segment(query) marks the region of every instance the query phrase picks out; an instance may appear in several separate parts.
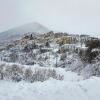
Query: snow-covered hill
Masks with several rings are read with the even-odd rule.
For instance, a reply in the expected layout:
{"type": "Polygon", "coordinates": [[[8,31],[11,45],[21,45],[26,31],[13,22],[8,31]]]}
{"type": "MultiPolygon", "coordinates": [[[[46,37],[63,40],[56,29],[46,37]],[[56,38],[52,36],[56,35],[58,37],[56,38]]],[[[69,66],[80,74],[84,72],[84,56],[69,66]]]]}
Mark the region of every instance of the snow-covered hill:
{"type": "Polygon", "coordinates": [[[66,72],[62,69],[57,68],[56,70],[60,73],[63,73],[65,78],[64,79],[63,81],[56,80],[54,79],[50,79],[44,82],[27,83],[22,81],[18,83],[14,82],[9,82],[2,80],[0,80],[0,100],[99,100],[100,98],[100,78],[94,77],[91,78],[87,80],[83,80],[82,77],[78,76],[75,73],[71,72],[66,72]]]}
{"type": "MultiPolygon", "coordinates": [[[[98,56],[93,59],[93,63],[89,63],[82,58],[87,54],[85,54],[87,50],[90,47],[86,47],[85,42],[88,40],[85,40],[86,39],[93,39],[91,38],[86,36],[82,37],[80,36],[75,37],[72,35],[65,34],[59,33],[48,32],[47,34],[41,34],[36,36],[36,37],[32,34],[26,35],[20,39],[16,41],[14,41],[5,45],[5,49],[1,49],[0,56],[0,100],[68,100],[99,100],[100,98],[100,88],[99,90],[100,84],[100,62],[99,49],[97,44],[97,47],[91,50],[91,52],[98,51],[98,56]],[[83,40],[83,38],[84,38],[84,42],[79,40],[83,40]],[[69,41],[67,41],[68,39],[69,37],[69,41]],[[58,41],[56,40],[60,40],[60,42],[58,41]]],[[[100,42],[96,42],[98,44],[100,43],[100,42]]]]}
{"type": "Polygon", "coordinates": [[[49,32],[49,29],[44,26],[40,24],[35,22],[36,23],[30,23],[23,25],[19,27],[14,28],[4,32],[0,33],[0,42],[7,41],[9,41],[14,40],[18,38],[24,34],[29,33],[44,33],[49,32]]]}

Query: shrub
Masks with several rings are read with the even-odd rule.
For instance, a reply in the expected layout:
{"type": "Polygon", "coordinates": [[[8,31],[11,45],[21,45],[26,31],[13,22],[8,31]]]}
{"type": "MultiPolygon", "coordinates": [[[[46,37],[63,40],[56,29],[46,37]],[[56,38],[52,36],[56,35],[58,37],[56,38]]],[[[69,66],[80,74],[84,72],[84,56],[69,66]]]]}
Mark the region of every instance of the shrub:
{"type": "Polygon", "coordinates": [[[32,82],[39,81],[43,82],[44,81],[48,80],[50,77],[58,80],[63,80],[63,76],[57,74],[55,70],[49,69],[38,69],[40,68],[35,69],[32,73],[32,70],[30,69],[26,69],[27,71],[25,72],[28,72],[24,75],[28,77],[25,77],[25,80],[32,82]]]}
{"type": "Polygon", "coordinates": [[[33,73],[31,69],[29,68],[28,67],[25,71],[24,76],[24,80],[27,81],[31,81],[33,73]]]}
{"type": "Polygon", "coordinates": [[[18,55],[14,52],[12,52],[9,56],[10,58],[11,63],[12,62],[16,62],[17,58],[18,60],[18,55]]]}
{"type": "Polygon", "coordinates": [[[0,79],[2,80],[4,77],[3,66],[4,68],[5,64],[1,64],[0,67],[0,79]]]}
{"type": "Polygon", "coordinates": [[[60,60],[64,61],[66,58],[67,57],[66,53],[64,53],[60,56],[60,60]]]}
{"type": "Polygon", "coordinates": [[[54,69],[50,69],[36,68],[32,70],[31,68],[27,68],[20,66],[19,66],[15,64],[13,65],[0,65],[0,79],[11,80],[17,82],[21,81],[22,80],[29,82],[33,82],[40,81],[42,82],[48,80],[49,78],[53,78],[59,80],[63,80],[63,75],[61,75],[57,74],[55,70],[54,69]]]}
{"type": "Polygon", "coordinates": [[[20,67],[17,65],[13,65],[11,66],[6,66],[4,73],[5,79],[16,81],[17,81],[17,82],[22,80],[23,76],[23,72],[22,67],[20,67]]]}

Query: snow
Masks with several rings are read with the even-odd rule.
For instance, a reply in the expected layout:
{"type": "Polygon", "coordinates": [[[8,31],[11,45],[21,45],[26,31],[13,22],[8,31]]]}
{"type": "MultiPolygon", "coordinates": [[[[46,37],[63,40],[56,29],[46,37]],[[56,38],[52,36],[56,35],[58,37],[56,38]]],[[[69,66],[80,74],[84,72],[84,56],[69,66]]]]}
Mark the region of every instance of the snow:
{"type": "Polygon", "coordinates": [[[93,48],[91,52],[95,52],[96,51],[100,52],[100,50],[97,48],[94,49],[93,48]]]}
{"type": "Polygon", "coordinates": [[[99,90],[100,84],[100,78],[96,77],[92,77],[89,79],[85,80],[84,81],[82,76],[79,76],[75,73],[68,71],[70,72],[66,72],[64,69],[60,68],[56,68],[57,72],[64,75],[64,80],[62,81],[52,79],[52,78],[44,82],[40,82],[30,83],[22,81],[18,83],[14,82],[12,82],[4,81],[0,80],[0,100],[99,100],[100,98],[100,88],[99,90]]]}
{"type": "MultiPolygon", "coordinates": [[[[69,44],[63,45],[64,47],[69,48],[69,52],[67,51],[66,53],[60,54],[56,52],[60,49],[60,46],[59,45],[55,43],[51,43],[50,46],[50,48],[48,48],[44,46],[43,49],[51,50],[44,53],[40,53],[39,48],[38,49],[34,49],[30,52],[29,53],[23,52],[23,46],[19,45],[19,44],[15,47],[8,50],[2,51],[0,55],[1,61],[13,62],[16,62],[14,63],[10,63],[0,62],[1,65],[4,64],[3,66],[7,66],[4,68],[9,68],[9,66],[15,65],[17,64],[19,67],[20,68],[22,67],[24,71],[23,70],[22,76],[25,71],[25,69],[31,68],[30,69],[35,72],[35,69],[54,69],[58,75],[64,76],[64,80],[62,77],[63,80],[58,80],[57,77],[54,79],[50,77],[45,81],[44,79],[44,82],[39,82],[35,81],[34,80],[32,84],[31,81],[20,80],[20,82],[14,81],[9,78],[7,81],[7,78],[9,74],[7,76],[4,80],[0,80],[0,100],[68,100],[99,100],[100,96],[99,94],[100,92],[100,88],[99,90],[100,84],[100,77],[90,77],[94,75],[96,76],[100,76],[99,74],[100,72],[100,63],[96,61],[96,63],[92,64],[87,64],[83,63],[77,53],[70,49],[72,49],[76,48],[80,50],[80,49],[84,50],[88,48],[83,44],[84,45],[78,44],[69,44]],[[14,58],[11,59],[10,53],[11,55],[12,51],[16,51],[13,53],[18,55],[18,58],[16,58],[15,57],[15,61],[12,61],[14,58]],[[66,58],[62,60],[61,58],[64,54],[66,57],[66,58]],[[31,65],[34,61],[34,64],[31,66],[26,66],[29,64],[31,65]],[[26,64],[28,64],[27,65],[23,65],[26,64]],[[78,76],[81,75],[83,76],[78,76]],[[57,67],[56,65],[57,63],[57,67]]],[[[93,49],[93,51],[97,50],[98,49],[93,49]]],[[[29,41],[30,44],[33,41],[29,41]]],[[[43,75],[46,77],[47,74],[43,75]]],[[[42,76],[41,73],[40,76],[42,76]]]]}

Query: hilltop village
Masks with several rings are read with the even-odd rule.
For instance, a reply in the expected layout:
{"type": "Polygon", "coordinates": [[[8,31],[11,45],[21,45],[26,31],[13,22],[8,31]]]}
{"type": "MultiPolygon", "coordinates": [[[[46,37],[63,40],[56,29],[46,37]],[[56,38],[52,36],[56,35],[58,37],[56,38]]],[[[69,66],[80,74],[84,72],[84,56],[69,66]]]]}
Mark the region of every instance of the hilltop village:
{"type": "Polygon", "coordinates": [[[52,31],[50,31],[50,32],[42,34],[27,33],[19,39],[6,43],[0,44],[2,45],[0,51],[0,60],[5,62],[20,63],[18,64],[29,65],[37,65],[37,64],[41,67],[54,67],[58,68],[59,67],[66,68],[66,70],[70,70],[78,72],[78,73],[84,72],[83,69],[87,67],[83,67],[86,66],[90,64],[98,64],[97,66],[99,66],[99,61],[100,46],[98,45],[100,42],[99,38],[90,37],[89,35],[79,35],[64,33],[55,33],[52,31]]]}

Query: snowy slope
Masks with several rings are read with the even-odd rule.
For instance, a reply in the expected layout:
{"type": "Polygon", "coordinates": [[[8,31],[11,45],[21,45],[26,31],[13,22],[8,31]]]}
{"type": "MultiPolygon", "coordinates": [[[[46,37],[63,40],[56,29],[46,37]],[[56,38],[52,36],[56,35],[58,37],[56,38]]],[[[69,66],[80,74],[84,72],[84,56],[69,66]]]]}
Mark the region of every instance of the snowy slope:
{"type": "MultiPolygon", "coordinates": [[[[64,68],[54,68],[58,74],[63,75],[64,75],[64,80],[57,80],[50,78],[49,80],[42,82],[36,82],[32,83],[24,81],[17,82],[4,80],[0,80],[0,100],[100,100],[100,77],[92,77],[89,79],[83,80],[85,79],[81,76],[78,76],[76,73],[68,71],[66,72],[64,68]]],[[[28,68],[32,67],[34,69],[36,67],[40,68],[38,67],[40,66],[24,66],[24,65],[22,66],[28,68]]],[[[5,63],[9,66],[13,65],[13,63],[5,63]]],[[[4,64],[4,62],[0,62],[2,64],[4,64]]]]}
{"type": "Polygon", "coordinates": [[[24,34],[29,33],[29,32],[32,33],[42,33],[49,32],[49,30],[47,28],[40,24],[35,22],[36,23],[31,23],[23,25],[19,27],[14,28],[4,32],[0,33],[0,42],[8,40],[13,40],[17,38],[18,38],[24,34]]]}
{"type": "Polygon", "coordinates": [[[70,72],[66,72],[62,69],[57,69],[59,72],[64,74],[65,78],[63,81],[60,81],[52,79],[49,80],[44,82],[29,83],[21,82],[17,83],[4,81],[0,81],[0,100],[100,100],[100,78],[94,77],[90,79],[86,80],[82,80],[82,77],[77,76],[75,73],[70,72]]]}

